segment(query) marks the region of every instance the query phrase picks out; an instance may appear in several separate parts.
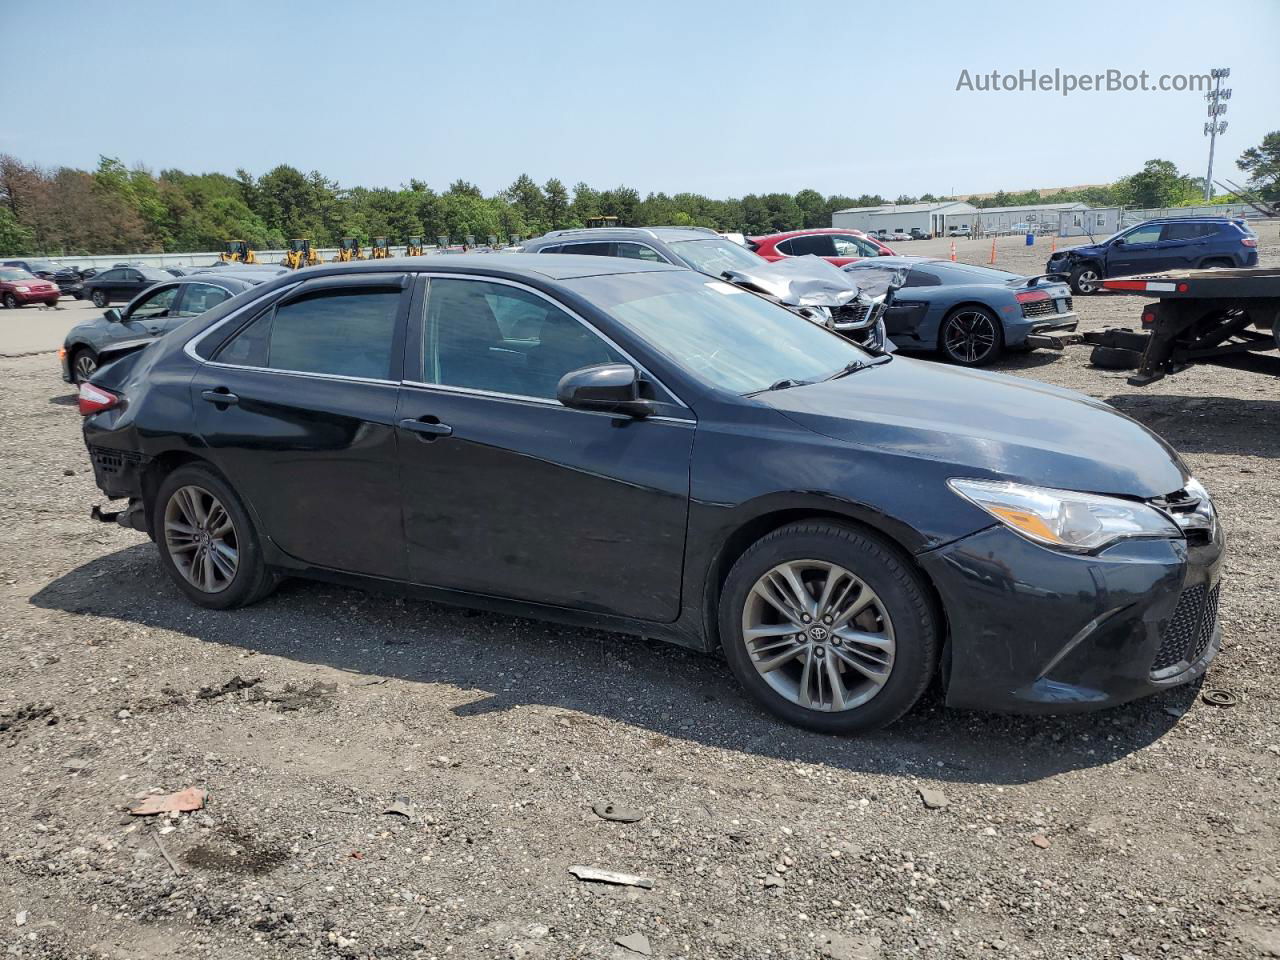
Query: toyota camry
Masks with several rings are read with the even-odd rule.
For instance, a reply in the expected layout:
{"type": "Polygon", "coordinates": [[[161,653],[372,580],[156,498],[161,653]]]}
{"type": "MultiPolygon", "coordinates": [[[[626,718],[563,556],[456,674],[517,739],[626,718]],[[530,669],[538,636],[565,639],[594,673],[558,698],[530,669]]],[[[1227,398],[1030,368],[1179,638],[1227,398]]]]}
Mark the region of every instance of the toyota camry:
{"type": "Polygon", "coordinates": [[[907,712],[937,675],[951,705],[1013,711],[1079,710],[1116,704],[1198,678],[1216,652],[1222,539],[1209,495],[1161,438],[1100,402],[1040,383],[892,356],[877,356],[757,295],[692,270],[633,259],[515,254],[386,260],[317,267],[279,277],[229,299],[96,373],[79,390],[85,440],[99,486],[120,508],[93,513],[150,535],[171,582],[195,604],[224,610],[262,600],[282,577],[300,576],[375,587],[429,599],[655,637],[722,655],[750,696],[782,718],[813,729],[844,733],[878,728],[907,712]]]}

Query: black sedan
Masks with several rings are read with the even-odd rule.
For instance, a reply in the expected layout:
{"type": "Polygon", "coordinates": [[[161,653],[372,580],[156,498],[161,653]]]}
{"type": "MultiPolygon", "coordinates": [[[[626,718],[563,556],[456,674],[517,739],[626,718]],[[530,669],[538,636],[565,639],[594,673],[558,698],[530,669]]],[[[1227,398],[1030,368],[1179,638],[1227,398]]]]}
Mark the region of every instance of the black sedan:
{"type": "Polygon", "coordinates": [[[1018,349],[1049,344],[1036,342],[1047,336],[1074,331],[1079,324],[1068,285],[1042,277],[1028,277],[982,266],[924,257],[894,256],[857,261],[842,268],[867,296],[886,296],[883,317],[887,335],[900,350],[934,351],[954,363],[966,366],[981,366],[994,362],[1005,349],[1018,349]]]}
{"type": "Polygon", "coordinates": [[[222,609],[254,603],[286,575],[364,584],[449,602],[651,636],[722,654],[751,696],[786,720],[828,733],[869,730],[902,716],[940,672],[951,705],[1026,711],[1078,710],[1115,704],[1197,678],[1218,650],[1217,602],[1224,550],[1210,497],[1163,440],[1102,403],[1056,387],[891,356],[877,356],[763,298],[691,270],[637,260],[512,254],[331,264],[277,278],[223,303],[147,348],[101,369],[79,391],[85,439],[100,489],[129,505],[101,516],[150,534],[172,583],[197,605],[222,609]]]}
{"type": "Polygon", "coordinates": [[[144,266],[117,266],[100,273],[82,283],[81,299],[90,299],[96,307],[102,308],[114,302],[126,302],[133,299],[139,293],[157,283],[173,279],[172,275],[162,270],[144,266]]]}

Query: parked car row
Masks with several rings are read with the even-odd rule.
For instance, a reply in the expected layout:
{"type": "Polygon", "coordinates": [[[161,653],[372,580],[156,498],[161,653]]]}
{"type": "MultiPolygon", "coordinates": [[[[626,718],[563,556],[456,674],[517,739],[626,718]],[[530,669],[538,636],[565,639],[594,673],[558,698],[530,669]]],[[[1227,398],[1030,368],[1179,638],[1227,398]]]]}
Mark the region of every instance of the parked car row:
{"type": "Polygon", "coordinates": [[[0,266],[0,305],[7,309],[15,309],[31,304],[56,305],[61,294],[56,283],[52,280],[43,278],[20,266],[0,266]]]}
{"type": "MultiPolygon", "coordinates": [[[[178,327],[90,374],[78,393],[86,443],[99,489],[124,507],[96,515],[149,534],[172,583],[196,605],[225,610],[261,600],[283,576],[321,577],[453,603],[655,637],[722,655],[749,695],[785,721],[833,734],[876,729],[908,712],[936,676],[952,706],[1033,712],[1098,709],[1197,679],[1220,647],[1216,613],[1225,552],[1210,497],[1166,443],[1101,402],[1041,383],[867,351],[791,310],[718,277],[765,263],[749,251],[694,232],[652,231],[645,241],[604,230],[550,235],[539,253],[386,260],[317,266],[251,285],[192,318],[168,317],[232,293],[206,275],[177,279],[133,302],[112,324],[181,321],[178,327]],[[590,241],[597,255],[540,255],[590,241]]],[[[870,287],[877,276],[916,339],[1014,340],[1004,325],[1060,319],[1071,306],[1058,282],[961,271],[999,326],[947,325],[957,265],[923,258],[873,257],[845,266],[870,287]]]]}

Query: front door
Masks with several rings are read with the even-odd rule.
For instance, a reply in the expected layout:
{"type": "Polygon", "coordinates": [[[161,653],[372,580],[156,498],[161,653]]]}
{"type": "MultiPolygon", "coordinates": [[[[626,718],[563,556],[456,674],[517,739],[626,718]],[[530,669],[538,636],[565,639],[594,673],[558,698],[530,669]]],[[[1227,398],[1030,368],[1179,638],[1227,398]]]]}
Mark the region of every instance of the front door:
{"type": "Polygon", "coordinates": [[[395,579],[405,579],[405,556],[399,499],[396,415],[401,352],[400,330],[407,308],[399,274],[319,278],[304,285],[248,323],[196,372],[191,387],[197,430],[212,460],[250,505],[263,532],[280,550],[306,565],[395,579]]]}
{"type": "Polygon", "coordinates": [[[149,291],[123,313],[121,320],[123,331],[134,337],[141,338],[158,336],[169,329],[168,322],[175,308],[180,292],[179,284],[172,284],[153,291],[149,291]]]}
{"type": "Polygon", "coordinates": [[[1161,269],[1159,244],[1161,237],[1161,224],[1152,224],[1135,228],[1123,236],[1123,242],[1113,242],[1107,252],[1106,277],[1126,276],[1152,272],[1161,269]]]}
{"type": "Polygon", "coordinates": [[[399,414],[402,493],[411,579],[427,585],[667,623],[678,616],[689,492],[689,465],[694,433],[693,415],[658,385],[649,384],[661,415],[641,420],[567,408],[555,400],[556,386],[564,373],[594,364],[632,361],[593,329],[540,292],[513,283],[451,277],[431,278],[421,319],[411,325],[399,414]]]}

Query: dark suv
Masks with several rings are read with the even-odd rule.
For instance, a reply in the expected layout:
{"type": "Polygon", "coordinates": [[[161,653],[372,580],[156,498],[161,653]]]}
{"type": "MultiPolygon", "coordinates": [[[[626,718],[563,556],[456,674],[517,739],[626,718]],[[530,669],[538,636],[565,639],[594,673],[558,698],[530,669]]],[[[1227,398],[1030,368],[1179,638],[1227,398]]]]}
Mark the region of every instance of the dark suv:
{"type": "Polygon", "coordinates": [[[1090,294],[1098,292],[1102,279],[1180,269],[1257,266],[1257,235],[1240,219],[1203,217],[1153,219],[1126,229],[1101,242],[1057,251],[1048,261],[1045,272],[1067,275],[1075,294],[1090,294]]]}

